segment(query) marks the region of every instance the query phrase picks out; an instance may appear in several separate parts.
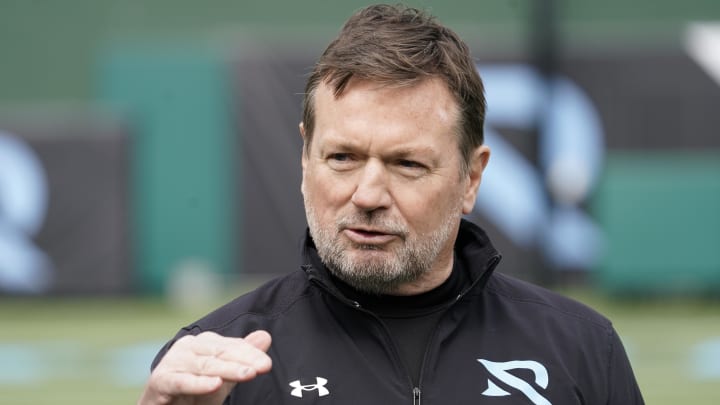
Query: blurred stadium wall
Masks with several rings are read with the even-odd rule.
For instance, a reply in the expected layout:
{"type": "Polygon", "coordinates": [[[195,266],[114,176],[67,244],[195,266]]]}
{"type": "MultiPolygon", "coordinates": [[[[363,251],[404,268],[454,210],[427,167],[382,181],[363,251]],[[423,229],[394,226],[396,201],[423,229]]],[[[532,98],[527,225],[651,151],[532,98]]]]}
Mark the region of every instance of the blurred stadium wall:
{"type": "MultiPolygon", "coordinates": [[[[286,273],[295,267],[305,223],[299,187],[300,138],[297,133],[304,79],[312,63],[349,13],[368,2],[277,2],[156,0],[35,2],[0,0],[0,293],[93,294],[164,291],[176,274],[215,274],[223,281],[238,275],[286,273]]],[[[720,4],[716,1],[599,1],[408,1],[429,10],[458,31],[471,46],[486,83],[489,101],[488,140],[494,152],[472,219],[488,227],[504,255],[503,271],[546,284],[572,278],[589,279],[611,293],[720,293],[720,102],[720,4]]]]}

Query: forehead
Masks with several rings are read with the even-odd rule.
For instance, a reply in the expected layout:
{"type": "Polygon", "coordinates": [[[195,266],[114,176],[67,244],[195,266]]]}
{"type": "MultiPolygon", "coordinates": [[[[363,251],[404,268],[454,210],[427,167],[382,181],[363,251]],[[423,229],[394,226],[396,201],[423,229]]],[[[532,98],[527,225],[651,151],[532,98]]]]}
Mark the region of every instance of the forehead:
{"type": "Polygon", "coordinates": [[[457,103],[444,82],[438,78],[428,78],[409,85],[399,86],[389,86],[373,81],[352,79],[341,94],[336,97],[332,88],[326,83],[321,83],[316,90],[315,99],[315,112],[316,130],[323,132],[333,129],[348,128],[361,132],[400,133],[404,132],[441,134],[456,133],[459,116],[459,109],[457,103]]]}

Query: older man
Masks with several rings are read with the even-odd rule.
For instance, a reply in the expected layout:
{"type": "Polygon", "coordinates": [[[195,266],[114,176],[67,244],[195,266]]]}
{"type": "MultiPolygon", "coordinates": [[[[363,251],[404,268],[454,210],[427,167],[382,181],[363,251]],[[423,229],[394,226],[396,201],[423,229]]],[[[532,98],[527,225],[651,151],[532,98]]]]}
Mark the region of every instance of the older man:
{"type": "Polygon", "coordinates": [[[493,272],[500,258],[481,229],[461,218],[472,210],[490,152],[483,144],[484,101],[482,84],[466,45],[451,31],[420,11],[400,6],[377,5],[363,9],[351,17],[320,58],[308,82],[300,131],[304,142],[302,158],[302,188],[309,227],[302,268],[232,302],[182,330],[159,354],[140,404],[228,404],[287,403],[386,404],[408,403],[443,404],[469,403],[506,404],[643,404],[623,347],[609,321],[584,306],[536,287],[493,272]]]}

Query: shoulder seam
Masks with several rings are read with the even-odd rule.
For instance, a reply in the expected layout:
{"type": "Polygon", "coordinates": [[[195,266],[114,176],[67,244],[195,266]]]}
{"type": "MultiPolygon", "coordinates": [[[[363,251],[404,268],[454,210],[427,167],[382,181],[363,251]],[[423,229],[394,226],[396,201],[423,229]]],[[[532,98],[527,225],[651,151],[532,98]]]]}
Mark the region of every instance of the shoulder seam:
{"type": "Polygon", "coordinates": [[[205,329],[201,327],[196,323],[190,325],[186,328],[191,329],[197,328],[201,331],[216,331],[224,328],[233,323],[240,318],[249,315],[262,317],[266,319],[274,319],[280,317],[285,313],[299,301],[316,293],[313,291],[309,291],[298,296],[294,299],[286,303],[283,303],[283,307],[279,310],[268,313],[265,313],[249,311],[243,312],[238,314],[232,318],[221,324],[205,329]]]}
{"type": "Polygon", "coordinates": [[[611,330],[611,323],[607,320],[601,321],[584,316],[575,312],[567,311],[559,308],[546,302],[512,296],[488,286],[486,286],[485,290],[490,293],[497,295],[516,302],[522,303],[539,305],[550,309],[561,314],[591,323],[602,328],[606,331],[611,330]]]}

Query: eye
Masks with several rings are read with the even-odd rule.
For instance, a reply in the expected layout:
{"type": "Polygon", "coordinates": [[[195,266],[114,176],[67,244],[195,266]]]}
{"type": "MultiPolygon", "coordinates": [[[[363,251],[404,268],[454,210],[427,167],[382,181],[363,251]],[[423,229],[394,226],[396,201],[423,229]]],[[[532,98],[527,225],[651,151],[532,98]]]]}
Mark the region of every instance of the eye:
{"type": "Polygon", "coordinates": [[[351,160],[351,157],[349,153],[333,153],[328,156],[328,160],[332,161],[341,162],[346,162],[351,160]]]}
{"type": "Polygon", "coordinates": [[[326,157],[326,161],[329,167],[337,171],[343,171],[350,170],[358,164],[358,159],[353,154],[349,153],[341,152],[335,153],[329,153],[326,157]]]}
{"type": "Polygon", "coordinates": [[[398,165],[404,168],[423,168],[426,167],[422,164],[418,162],[410,160],[404,159],[402,159],[398,161],[398,165]]]}
{"type": "Polygon", "coordinates": [[[415,160],[405,159],[398,159],[395,164],[399,173],[406,177],[413,178],[417,178],[421,177],[429,171],[428,166],[420,162],[415,160]]]}

